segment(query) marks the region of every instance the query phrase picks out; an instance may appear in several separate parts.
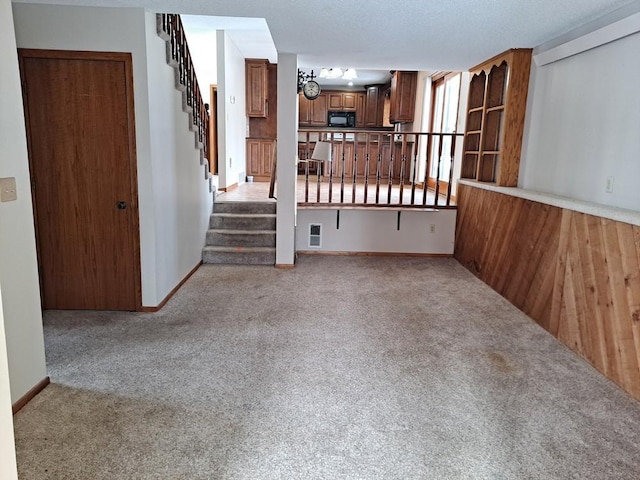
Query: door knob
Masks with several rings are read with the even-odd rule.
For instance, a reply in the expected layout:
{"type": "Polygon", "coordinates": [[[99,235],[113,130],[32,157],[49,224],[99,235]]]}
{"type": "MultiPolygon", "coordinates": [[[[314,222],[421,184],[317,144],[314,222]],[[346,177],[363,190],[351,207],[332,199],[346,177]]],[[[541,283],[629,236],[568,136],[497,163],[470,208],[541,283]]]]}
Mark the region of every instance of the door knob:
{"type": "Polygon", "coordinates": [[[127,208],[127,203],[124,201],[119,201],[117,205],[117,208],[121,210],[123,210],[127,208]]]}

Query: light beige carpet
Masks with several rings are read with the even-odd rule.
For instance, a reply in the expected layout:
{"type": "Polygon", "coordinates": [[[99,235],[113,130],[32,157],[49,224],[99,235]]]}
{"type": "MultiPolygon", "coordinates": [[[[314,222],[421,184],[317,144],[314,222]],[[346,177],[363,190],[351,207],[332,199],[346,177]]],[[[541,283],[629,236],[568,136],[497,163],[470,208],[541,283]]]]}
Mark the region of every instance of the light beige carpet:
{"type": "Polygon", "coordinates": [[[44,314],[47,357],[52,384],[15,417],[20,479],[614,479],[640,479],[640,405],[451,259],[328,257],[301,257],[294,271],[248,266],[202,266],[159,314],[51,311],[44,314]]]}

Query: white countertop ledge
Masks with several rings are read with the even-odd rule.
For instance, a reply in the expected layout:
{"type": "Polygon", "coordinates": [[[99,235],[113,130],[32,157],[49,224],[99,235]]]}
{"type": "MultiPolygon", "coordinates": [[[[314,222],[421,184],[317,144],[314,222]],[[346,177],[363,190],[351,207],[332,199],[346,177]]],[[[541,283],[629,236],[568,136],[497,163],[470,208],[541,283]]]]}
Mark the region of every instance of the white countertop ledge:
{"type": "Polygon", "coordinates": [[[591,215],[640,226],[640,211],[632,210],[599,204],[570,198],[548,193],[541,192],[514,187],[502,187],[491,184],[470,180],[460,179],[458,183],[468,186],[473,187],[521,198],[532,201],[591,215]]]}

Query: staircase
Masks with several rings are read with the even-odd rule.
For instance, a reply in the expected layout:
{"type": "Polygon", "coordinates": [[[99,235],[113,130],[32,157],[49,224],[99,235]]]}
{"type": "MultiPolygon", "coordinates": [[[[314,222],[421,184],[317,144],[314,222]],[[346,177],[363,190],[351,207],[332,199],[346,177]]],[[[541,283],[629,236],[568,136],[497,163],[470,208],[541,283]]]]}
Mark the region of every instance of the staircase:
{"type": "Polygon", "coordinates": [[[215,201],[210,219],[209,229],[206,236],[206,244],[203,250],[203,263],[220,264],[275,265],[276,217],[276,202],[226,202],[215,201]]]}

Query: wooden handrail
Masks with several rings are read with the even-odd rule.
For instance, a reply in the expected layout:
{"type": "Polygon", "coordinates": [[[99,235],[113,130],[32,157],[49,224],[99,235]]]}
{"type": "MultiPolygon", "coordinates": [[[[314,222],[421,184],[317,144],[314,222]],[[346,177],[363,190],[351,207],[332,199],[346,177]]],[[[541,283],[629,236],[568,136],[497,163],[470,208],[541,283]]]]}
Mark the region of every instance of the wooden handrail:
{"type": "Polygon", "coordinates": [[[205,158],[209,159],[209,106],[203,102],[201,92],[185,35],[184,28],[179,15],[175,14],[159,14],[158,34],[170,42],[170,51],[171,59],[177,67],[179,83],[185,88],[186,102],[191,112],[190,120],[197,134],[198,141],[202,146],[205,158]]]}

